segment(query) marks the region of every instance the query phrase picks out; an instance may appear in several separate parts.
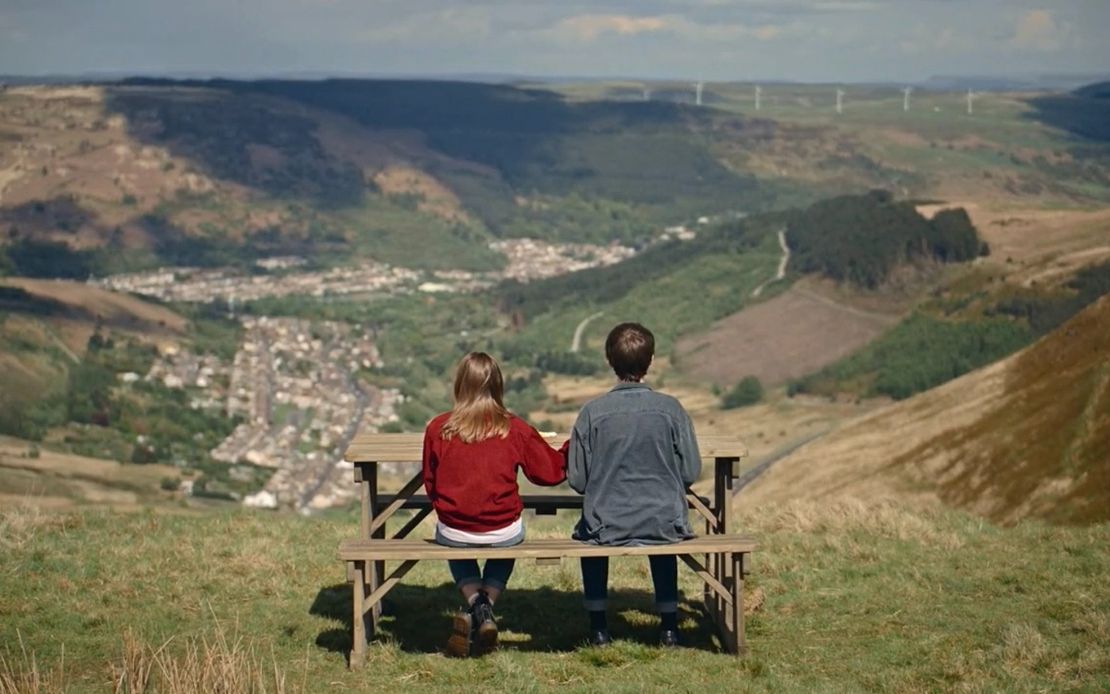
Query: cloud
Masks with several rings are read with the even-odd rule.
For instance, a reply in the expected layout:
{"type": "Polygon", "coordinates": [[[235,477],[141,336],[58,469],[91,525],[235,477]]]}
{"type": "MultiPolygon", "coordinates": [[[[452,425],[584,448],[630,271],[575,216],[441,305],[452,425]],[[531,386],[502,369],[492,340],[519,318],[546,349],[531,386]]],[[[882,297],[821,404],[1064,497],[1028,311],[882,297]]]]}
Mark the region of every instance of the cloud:
{"type": "Polygon", "coordinates": [[[1064,23],[1058,23],[1052,11],[1041,9],[1033,9],[1019,16],[1014,34],[1010,41],[1011,46],[1019,49],[1043,51],[1056,51],[1069,39],[1070,26],[1064,23]]]}
{"type": "Polygon", "coordinates": [[[607,35],[630,37],[646,34],[667,34],[685,40],[726,42],[743,38],[752,38],[762,41],[769,41],[783,36],[789,29],[787,25],[773,24],[751,25],[733,22],[719,22],[707,23],[695,21],[685,16],[674,14],[648,16],[581,14],[559,20],[554,26],[540,33],[557,42],[569,40],[580,42],[591,42],[607,35]]]}
{"type": "Polygon", "coordinates": [[[626,36],[663,31],[668,28],[672,20],[657,16],[638,17],[626,15],[583,14],[560,20],[555,28],[555,32],[568,34],[581,41],[592,41],[604,34],[614,34],[626,36]]]}

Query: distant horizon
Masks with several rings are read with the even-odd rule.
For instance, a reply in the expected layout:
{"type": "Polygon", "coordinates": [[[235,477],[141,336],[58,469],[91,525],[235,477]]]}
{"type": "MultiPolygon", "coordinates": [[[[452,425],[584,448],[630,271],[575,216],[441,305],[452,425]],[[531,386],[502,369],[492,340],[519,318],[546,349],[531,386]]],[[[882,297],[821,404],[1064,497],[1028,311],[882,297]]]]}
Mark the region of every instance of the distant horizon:
{"type": "MultiPolygon", "coordinates": [[[[692,83],[699,81],[697,77],[681,76],[539,74],[477,71],[439,72],[434,71],[390,72],[327,70],[299,70],[265,72],[189,70],[171,71],[89,70],[80,72],[0,73],[0,83],[7,81],[15,83],[117,82],[132,79],[187,81],[227,80],[232,81],[298,81],[355,80],[468,82],[493,84],[538,83],[583,83],[636,82],[654,84],[692,83]]],[[[934,87],[939,90],[977,83],[980,88],[1004,90],[1024,87],[1034,89],[1067,89],[1110,80],[1110,69],[1092,72],[1050,71],[1039,73],[966,73],[936,74],[914,80],[866,79],[840,81],[770,78],[703,79],[704,84],[825,85],[896,86],[934,87]]]]}

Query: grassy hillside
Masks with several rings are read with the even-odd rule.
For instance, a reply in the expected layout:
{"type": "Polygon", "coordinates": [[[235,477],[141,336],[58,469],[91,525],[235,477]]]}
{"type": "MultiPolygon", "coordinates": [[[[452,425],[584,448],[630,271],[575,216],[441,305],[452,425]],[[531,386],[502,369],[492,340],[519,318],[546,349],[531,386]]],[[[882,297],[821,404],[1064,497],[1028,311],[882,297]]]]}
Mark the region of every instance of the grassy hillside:
{"type": "Polygon", "coordinates": [[[762,504],[796,498],[890,495],[932,501],[972,510],[996,521],[1012,522],[1033,516],[1063,523],[1099,523],[1110,519],[1110,384],[1110,295],[1094,303],[1065,324],[1018,354],[944,385],[848,423],[780,461],[741,495],[748,503],[762,504]]]}
{"type": "Polygon", "coordinates": [[[786,182],[766,183],[745,172],[725,166],[711,150],[716,115],[673,104],[574,103],[550,91],[465,83],[378,81],[167,82],[134,80],[127,83],[77,87],[19,87],[0,94],[0,136],[12,145],[0,154],[0,224],[3,228],[0,272],[81,277],[165,263],[195,265],[249,264],[258,256],[300,254],[328,264],[366,257],[416,267],[490,269],[502,262],[485,244],[496,236],[534,236],[567,240],[640,242],[652,236],[665,224],[733,209],[760,210],[809,194],[786,182]],[[38,263],[35,258],[49,255],[58,262],[38,263]]]}
{"type": "Polygon", "coordinates": [[[135,80],[121,84],[11,88],[0,95],[0,137],[13,145],[0,152],[0,223],[7,233],[0,244],[54,241],[87,255],[70,260],[77,272],[109,272],[166,263],[249,264],[256,256],[297,253],[331,264],[365,256],[424,267],[489,269],[500,261],[484,244],[495,236],[536,236],[566,240],[642,241],[669,223],[736,210],[752,212],[807,203],[824,196],[883,187],[904,196],[969,197],[1074,207],[1105,203],[1110,168],[1105,139],[1097,128],[1106,102],[1085,92],[1061,96],[984,95],[973,117],[961,112],[960,95],[922,92],[907,113],[896,90],[857,88],[839,118],[827,105],[826,87],[799,85],[768,86],[764,108],[755,113],[747,85],[709,85],[703,109],[677,98],[632,102],[617,84],[570,85],[549,89],[463,83],[355,80],[231,82],[178,82],[135,80]],[[413,246],[439,248],[436,254],[412,254],[413,246]]]}
{"type": "MultiPolygon", "coordinates": [[[[104,691],[123,681],[127,690],[211,691],[218,681],[223,691],[441,690],[481,684],[494,691],[629,691],[647,689],[746,691],[1097,690],[1110,686],[1110,604],[1101,585],[1110,563],[1108,526],[1065,528],[1028,523],[1004,530],[959,512],[912,512],[888,503],[845,502],[833,504],[792,503],[772,509],[747,506],[740,526],[762,539],[749,585],[748,657],[740,661],[722,652],[694,603],[702,594],[696,578],[682,569],[680,612],[689,647],[669,652],[652,645],[656,629],[644,561],[615,560],[611,574],[615,645],[605,651],[582,646],[586,621],[580,606],[580,581],[576,565],[541,566],[522,560],[499,607],[505,649],[484,659],[452,660],[440,654],[457,600],[445,566],[421,563],[392,594],[383,637],[371,647],[366,670],[347,672],[350,597],[333,547],[358,526],[353,516],[310,520],[271,514],[40,513],[8,507],[0,511],[0,680],[8,691],[26,691],[28,672],[37,672],[48,690],[104,691]]],[[[533,535],[561,535],[569,532],[569,518],[531,521],[533,535]]]]}
{"type": "MultiPolygon", "coordinates": [[[[784,214],[775,213],[698,228],[698,236],[692,241],[667,243],[655,246],[627,261],[609,267],[597,268],[526,285],[505,284],[499,291],[502,308],[523,318],[526,326],[512,340],[517,349],[530,351],[567,350],[578,322],[598,312],[602,314],[584,333],[588,357],[599,359],[597,348],[610,326],[627,319],[645,323],[657,334],[657,352],[667,354],[679,336],[701,328],[755,300],[750,293],[765,281],[773,278],[781,253],[775,233],[784,226],[784,214]]],[[[785,286],[778,284],[763,297],[769,297],[785,286]]]]}
{"type": "Polygon", "coordinates": [[[137,508],[141,505],[168,504],[176,497],[173,492],[183,472],[174,466],[153,464],[137,466],[112,461],[56,452],[22,440],[0,436],[0,503],[14,508],[29,503],[47,513],[81,504],[109,505],[116,510],[137,508]]]}
{"type": "Polygon", "coordinates": [[[933,292],[933,298],[922,303],[910,316],[855,353],[791,383],[789,392],[834,395],[848,393],[863,397],[882,396],[902,399],[931,388],[1009,355],[1056,328],[1110,291],[1110,263],[1087,265],[1069,278],[1065,272],[1041,273],[1042,284],[1029,287],[995,281],[989,270],[968,271],[933,292]]]}

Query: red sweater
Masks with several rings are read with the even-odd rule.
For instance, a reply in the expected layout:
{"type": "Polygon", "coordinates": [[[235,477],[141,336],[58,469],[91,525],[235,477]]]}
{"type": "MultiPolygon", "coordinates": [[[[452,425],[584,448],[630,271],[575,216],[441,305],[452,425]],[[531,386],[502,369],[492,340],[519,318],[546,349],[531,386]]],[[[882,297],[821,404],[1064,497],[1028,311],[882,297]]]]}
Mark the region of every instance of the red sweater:
{"type": "Polygon", "coordinates": [[[467,444],[456,437],[445,441],[440,433],[451,413],[443,413],[432,420],[426,428],[423,451],[423,474],[425,488],[440,521],[449,527],[469,532],[487,532],[504,528],[518,519],[523,510],[516,478],[517,468],[522,469],[527,479],[538,485],[551,486],[564,482],[566,466],[564,452],[553,449],[534,428],[515,416],[510,418],[510,430],[505,438],[495,437],[467,444]]]}

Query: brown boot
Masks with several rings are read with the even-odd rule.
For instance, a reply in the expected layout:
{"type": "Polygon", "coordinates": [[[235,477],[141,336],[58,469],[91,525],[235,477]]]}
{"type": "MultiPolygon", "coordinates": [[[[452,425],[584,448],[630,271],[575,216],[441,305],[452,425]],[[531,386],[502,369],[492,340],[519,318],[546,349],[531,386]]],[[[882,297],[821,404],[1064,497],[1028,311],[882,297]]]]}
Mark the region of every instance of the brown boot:
{"type": "Polygon", "coordinates": [[[448,640],[445,653],[450,657],[464,658],[469,656],[471,647],[474,625],[472,611],[461,610],[452,617],[452,632],[448,640]]]}
{"type": "Polygon", "coordinates": [[[491,604],[485,595],[481,594],[474,604],[473,620],[475,627],[474,647],[476,655],[484,655],[498,649],[498,629],[491,604]]]}

